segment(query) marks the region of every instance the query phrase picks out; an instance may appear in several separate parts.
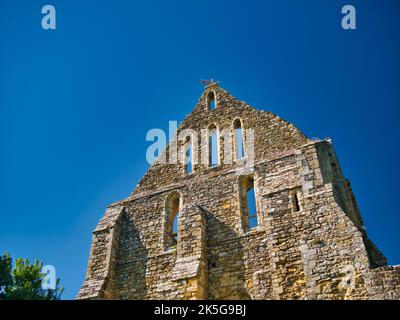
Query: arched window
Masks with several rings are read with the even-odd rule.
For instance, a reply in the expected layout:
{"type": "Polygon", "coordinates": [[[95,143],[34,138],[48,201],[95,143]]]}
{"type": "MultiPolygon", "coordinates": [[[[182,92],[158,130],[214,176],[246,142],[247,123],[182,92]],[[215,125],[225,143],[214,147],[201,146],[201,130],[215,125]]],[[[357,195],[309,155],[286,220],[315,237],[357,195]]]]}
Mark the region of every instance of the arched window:
{"type": "Polygon", "coordinates": [[[207,96],[207,106],[208,110],[214,110],[216,107],[215,95],[213,91],[210,91],[207,96]]]}
{"type": "Polygon", "coordinates": [[[193,168],[193,154],[192,145],[191,141],[189,137],[187,137],[184,148],[184,163],[185,173],[189,174],[192,172],[193,168]]]}
{"type": "Polygon", "coordinates": [[[215,126],[216,125],[211,125],[208,130],[209,130],[208,136],[209,140],[208,153],[209,151],[209,165],[210,167],[214,167],[218,165],[218,139],[217,130],[215,126]]]}
{"type": "Polygon", "coordinates": [[[243,229],[246,231],[253,228],[257,227],[259,223],[258,221],[258,217],[256,209],[256,202],[254,184],[254,178],[252,174],[247,176],[241,176],[239,179],[239,192],[241,216],[242,220],[243,229]]]}
{"type": "Polygon", "coordinates": [[[237,160],[239,159],[243,159],[244,157],[244,150],[243,135],[241,123],[240,119],[236,119],[233,124],[234,134],[234,140],[235,156],[237,160]]]}
{"type": "Polygon", "coordinates": [[[165,220],[165,233],[164,237],[165,249],[171,249],[176,247],[178,240],[178,229],[180,209],[180,196],[178,192],[173,192],[168,195],[165,204],[165,211],[166,215],[165,220]]]}

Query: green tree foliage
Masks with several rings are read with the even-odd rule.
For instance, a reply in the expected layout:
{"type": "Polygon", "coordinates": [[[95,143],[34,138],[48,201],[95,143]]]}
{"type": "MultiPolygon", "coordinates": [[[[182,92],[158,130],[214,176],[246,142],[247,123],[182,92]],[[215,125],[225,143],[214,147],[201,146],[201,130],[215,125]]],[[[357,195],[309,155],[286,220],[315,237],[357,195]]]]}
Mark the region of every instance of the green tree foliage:
{"type": "Polygon", "coordinates": [[[64,288],[59,286],[59,279],[57,279],[55,289],[43,289],[42,284],[45,275],[42,271],[43,264],[36,259],[32,265],[28,259],[16,258],[14,265],[13,265],[11,256],[6,252],[0,258],[0,299],[11,300],[59,300],[64,288]]]}

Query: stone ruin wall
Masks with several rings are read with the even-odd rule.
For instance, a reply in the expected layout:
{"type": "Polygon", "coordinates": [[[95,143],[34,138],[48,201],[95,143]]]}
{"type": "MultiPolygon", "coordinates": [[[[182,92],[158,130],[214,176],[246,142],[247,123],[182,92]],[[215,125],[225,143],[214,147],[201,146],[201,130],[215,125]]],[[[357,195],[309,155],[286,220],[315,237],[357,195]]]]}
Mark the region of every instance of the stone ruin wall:
{"type": "Polygon", "coordinates": [[[368,238],[350,184],[342,175],[338,161],[330,141],[310,141],[292,125],[270,113],[256,110],[229,95],[226,91],[215,85],[207,88],[216,92],[218,105],[214,111],[205,111],[206,89],[193,112],[189,114],[178,129],[192,128],[198,131],[212,123],[217,124],[218,129],[230,127],[234,119],[240,118],[244,127],[255,129],[255,152],[254,183],[259,224],[257,228],[244,231],[240,203],[240,182],[236,163],[211,168],[198,164],[191,175],[185,174],[182,166],[153,164],[130,197],[110,206],[94,231],[87,274],[78,299],[108,298],[115,299],[400,299],[400,267],[387,267],[385,258],[368,238]],[[166,197],[174,192],[179,194],[182,207],[178,228],[179,239],[176,249],[166,249],[164,243],[166,197]],[[295,210],[292,198],[295,191],[298,197],[300,207],[295,210]]]}

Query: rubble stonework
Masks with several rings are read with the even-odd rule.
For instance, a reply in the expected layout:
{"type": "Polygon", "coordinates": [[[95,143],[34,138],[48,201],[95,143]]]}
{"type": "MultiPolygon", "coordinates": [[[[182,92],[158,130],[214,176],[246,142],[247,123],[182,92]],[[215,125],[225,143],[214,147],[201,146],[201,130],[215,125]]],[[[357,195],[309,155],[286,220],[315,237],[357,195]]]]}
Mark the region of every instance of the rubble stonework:
{"type": "MultiPolygon", "coordinates": [[[[312,141],[291,124],[269,112],[257,110],[231,96],[215,83],[206,87],[195,108],[179,126],[178,132],[188,128],[198,132],[214,123],[219,130],[231,128],[235,119],[241,119],[243,129],[250,128],[254,130],[254,167],[251,173],[254,180],[258,226],[251,229],[244,227],[240,172],[243,162],[223,163],[224,154],[219,147],[220,165],[211,168],[202,163],[196,164],[190,174],[185,173],[184,164],[154,163],[128,198],[109,206],[93,233],[92,244],[86,277],[77,299],[388,299],[400,299],[400,266],[388,266],[385,258],[368,237],[349,181],[344,178],[330,140],[312,141]],[[166,246],[168,210],[165,199],[174,192],[180,200],[178,239],[175,247],[166,246]],[[207,106],[207,98],[210,91],[215,94],[216,108],[210,111],[207,106]]],[[[178,143],[178,151],[184,147],[178,143]]],[[[167,147],[166,153],[171,152],[171,148],[167,147]]]]}

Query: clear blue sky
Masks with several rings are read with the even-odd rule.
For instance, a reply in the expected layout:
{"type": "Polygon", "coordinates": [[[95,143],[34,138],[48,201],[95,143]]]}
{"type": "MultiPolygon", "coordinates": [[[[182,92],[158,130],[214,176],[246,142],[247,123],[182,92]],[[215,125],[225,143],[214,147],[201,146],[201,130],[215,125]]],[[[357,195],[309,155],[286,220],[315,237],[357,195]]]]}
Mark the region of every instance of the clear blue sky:
{"type": "Polygon", "coordinates": [[[400,264],[399,169],[400,45],[400,0],[292,1],[214,1],[50,0],[1,0],[0,5],[0,251],[8,250],[12,256],[38,258],[54,266],[66,289],[64,298],[74,298],[83,280],[90,248],[91,234],[107,205],[128,196],[148,167],[145,156],[149,142],[144,141],[147,131],[152,128],[168,129],[168,120],[181,121],[193,108],[202,90],[199,79],[213,78],[234,95],[258,108],[271,111],[293,123],[310,137],[332,137],[345,175],[350,179],[370,236],[393,264],[400,264]],[[41,28],[41,6],[52,3],[57,8],[57,30],[47,32],[41,28]],[[357,9],[357,30],[345,31],[341,28],[341,6],[352,3],[357,9]]]}

